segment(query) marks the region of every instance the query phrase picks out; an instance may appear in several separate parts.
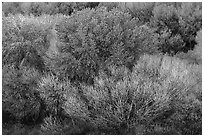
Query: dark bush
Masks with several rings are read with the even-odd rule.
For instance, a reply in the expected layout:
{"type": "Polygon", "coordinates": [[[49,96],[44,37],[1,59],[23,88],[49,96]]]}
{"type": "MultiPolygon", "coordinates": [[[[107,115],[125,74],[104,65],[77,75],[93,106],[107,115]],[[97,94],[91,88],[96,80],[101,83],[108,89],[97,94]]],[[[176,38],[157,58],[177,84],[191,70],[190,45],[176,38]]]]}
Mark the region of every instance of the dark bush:
{"type": "Polygon", "coordinates": [[[201,30],[197,32],[196,40],[197,46],[196,44],[193,50],[189,50],[187,53],[181,52],[175,55],[178,57],[182,59],[185,59],[189,61],[189,63],[193,63],[200,64],[202,63],[202,30],[201,30]]]}
{"type": "Polygon", "coordinates": [[[202,29],[202,4],[198,2],[193,2],[191,3],[182,3],[181,8],[178,8],[179,24],[180,28],[179,26],[180,33],[182,37],[185,44],[184,52],[190,50],[194,49],[195,44],[196,46],[196,42],[195,40],[197,32],[202,29]]]}
{"type": "Polygon", "coordinates": [[[154,7],[153,12],[153,19],[152,21],[154,25],[157,29],[157,33],[161,34],[160,35],[160,44],[159,49],[164,53],[174,54],[180,50],[184,47],[184,43],[182,38],[178,31],[179,29],[179,18],[177,14],[177,9],[172,5],[168,6],[164,4],[162,4],[154,7]]]}
{"type": "Polygon", "coordinates": [[[7,65],[3,67],[3,74],[2,81],[3,79],[2,87],[3,85],[2,98],[2,110],[9,113],[13,115],[16,120],[21,122],[25,124],[29,124],[35,122],[36,122],[40,119],[41,103],[38,92],[36,90],[38,78],[40,77],[40,73],[36,70],[31,68],[21,68],[21,70],[18,70],[14,68],[14,67],[10,65],[7,65]]]}
{"type": "Polygon", "coordinates": [[[196,44],[195,38],[196,36],[197,30],[198,32],[201,28],[202,24],[202,19],[201,15],[202,8],[200,4],[198,3],[182,3],[177,5],[171,4],[170,5],[164,4],[156,4],[156,5],[153,10],[153,17],[151,21],[152,26],[157,29],[157,33],[159,33],[161,38],[160,49],[162,52],[167,53],[174,55],[178,52],[187,52],[188,50],[192,50],[196,44]]]}

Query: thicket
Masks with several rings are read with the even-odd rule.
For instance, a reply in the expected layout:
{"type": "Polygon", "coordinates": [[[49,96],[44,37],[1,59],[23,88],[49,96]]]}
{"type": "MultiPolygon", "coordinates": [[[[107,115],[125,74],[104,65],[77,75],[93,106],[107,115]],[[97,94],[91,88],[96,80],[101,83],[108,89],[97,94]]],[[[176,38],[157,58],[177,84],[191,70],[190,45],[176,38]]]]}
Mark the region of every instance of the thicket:
{"type": "Polygon", "coordinates": [[[202,7],[200,3],[96,3],[92,2],[76,3],[47,3],[3,3],[2,32],[2,96],[3,134],[89,134],[145,134],[183,134],[187,135],[202,134],[202,43],[202,7]]]}
{"type": "Polygon", "coordinates": [[[192,50],[196,44],[195,39],[197,31],[201,30],[202,22],[202,8],[200,4],[192,3],[182,3],[180,7],[178,6],[177,8],[171,5],[172,6],[162,5],[156,6],[153,11],[154,17],[154,21],[153,26],[156,25],[158,29],[157,30],[159,34],[160,32],[162,38],[164,39],[161,45],[161,49],[163,52],[167,52],[173,54],[173,55],[178,52],[187,52],[188,50],[192,50]]]}
{"type": "Polygon", "coordinates": [[[97,6],[98,6],[99,2],[3,2],[2,5],[2,10],[5,16],[7,16],[10,14],[21,14],[39,16],[45,14],[53,15],[56,14],[70,15],[74,12],[87,8],[93,8],[97,6]]]}
{"type": "Polygon", "coordinates": [[[56,25],[56,32],[59,39],[61,43],[57,45],[58,51],[55,55],[51,54],[56,58],[52,58],[57,62],[54,65],[52,62],[52,68],[61,73],[62,77],[68,76],[72,81],[72,79],[81,81],[93,81],[94,77],[98,75],[98,69],[106,69],[107,66],[113,64],[118,66],[123,65],[131,69],[132,69],[134,63],[142,53],[157,53],[157,42],[158,36],[152,30],[145,26],[139,26],[139,22],[135,19],[132,19],[130,14],[119,11],[121,10],[114,9],[108,12],[106,8],[103,7],[96,10],[94,9],[86,9],[76,13],[63,21],[56,25]]]}
{"type": "Polygon", "coordinates": [[[196,34],[202,27],[202,4],[200,3],[192,3],[194,2],[184,3],[186,2],[181,3],[171,2],[167,3],[163,2],[162,3],[142,2],[135,3],[133,2],[123,2],[118,4],[118,8],[119,8],[130,13],[133,17],[137,18],[144,24],[149,24],[153,30],[154,29],[156,30],[154,31],[160,35],[160,43],[159,50],[164,53],[167,53],[171,55],[175,55],[176,53],[183,52],[188,52],[188,50],[193,50],[195,45],[197,44],[195,39],[196,35],[196,34]]]}

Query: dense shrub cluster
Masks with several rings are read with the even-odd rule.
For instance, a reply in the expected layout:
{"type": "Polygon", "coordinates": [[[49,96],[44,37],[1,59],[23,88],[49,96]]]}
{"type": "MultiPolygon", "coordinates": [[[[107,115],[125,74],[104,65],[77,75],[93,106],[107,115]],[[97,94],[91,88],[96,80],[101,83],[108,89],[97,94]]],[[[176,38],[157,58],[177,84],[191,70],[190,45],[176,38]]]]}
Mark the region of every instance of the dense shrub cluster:
{"type": "Polygon", "coordinates": [[[196,33],[201,29],[202,25],[202,7],[200,3],[182,3],[181,6],[177,6],[162,4],[154,7],[153,12],[153,19],[152,24],[157,28],[157,32],[161,35],[162,40],[160,48],[162,52],[165,52],[170,53],[174,55],[175,53],[183,51],[186,52],[189,50],[193,49],[196,43],[195,41],[196,33]]]}
{"type": "Polygon", "coordinates": [[[125,11],[129,12],[132,16],[139,19],[141,23],[151,24],[152,27],[155,28],[157,33],[160,34],[161,40],[161,42],[159,48],[162,52],[172,54],[174,55],[175,53],[183,51],[186,52],[193,49],[196,44],[195,38],[197,31],[201,30],[202,22],[202,4],[200,3],[178,3],[174,2],[172,3],[168,3],[162,2],[164,3],[142,2],[135,3],[133,2],[120,2],[122,3],[117,3],[117,7],[124,11],[125,11]]]}
{"type": "Polygon", "coordinates": [[[87,9],[83,10],[62,21],[56,26],[57,34],[61,42],[58,46],[59,51],[58,58],[60,55],[60,61],[57,60],[54,66],[58,71],[68,75],[71,79],[73,78],[84,81],[89,81],[86,77],[93,79],[97,74],[100,67],[105,67],[107,64],[124,65],[131,69],[133,62],[137,59],[140,54],[145,53],[153,53],[157,52],[157,42],[158,36],[150,29],[146,26],[137,26],[138,22],[136,19],[132,19],[130,14],[124,13],[116,9],[114,9],[108,12],[105,7],[104,9],[103,7],[96,10],[92,9],[93,10],[87,9]],[[65,65],[64,61],[68,62],[65,65]],[[86,78],[82,79],[81,77],[86,78]]]}
{"type": "Polygon", "coordinates": [[[3,114],[8,114],[14,117],[16,119],[12,119],[22,122],[27,123],[31,122],[36,122],[40,120],[40,115],[41,101],[39,97],[39,94],[35,89],[40,75],[39,72],[34,69],[25,67],[20,70],[15,69],[12,65],[7,65],[3,67],[2,75],[3,73],[2,80],[3,78],[2,87],[3,87],[2,94],[2,104],[3,116],[5,115],[3,114]]]}
{"type": "MultiPolygon", "coordinates": [[[[173,60],[169,57],[151,56],[145,55],[140,59],[138,64],[134,66],[132,73],[124,68],[113,69],[118,72],[111,71],[112,76],[108,77],[106,74],[101,72],[99,76],[95,78],[94,84],[93,86],[81,85],[81,89],[73,89],[68,81],[68,83],[50,82],[55,79],[52,76],[48,78],[43,79],[40,84],[47,88],[46,89],[47,93],[42,95],[46,97],[47,102],[51,108],[48,109],[49,111],[62,109],[63,114],[71,117],[74,126],[77,122],[76,119],[87,126],[80,127],[81,132],[85,130],[91,132],[88,130],[96,131],[100,131],[104,134],[199,134],[201,129],[201,100],[201,75],[201,69],[194,65],[187,66],[187,62],[179,67],[186,73],[181,74],[177,65],[170,68],[166,64],[177,63],[179,60],[175,58],[173,60]],[[121,77],[116,82],[114,73],[121,77]],[[55,84],[55,86],[45,84],[45,82],[55,84]],[[54,90],[50,90],[49,88],[55,88],[54,90]],[[191,75],[191,79],[189,79],[189,75],[191,75]],[[48,103],[50,99],[52,102],[48,103]],[[84,129],[88,127],[91,129],[84,129]],[[55,102],[54,99],[58,98],[55,102]]],[[[54,118],[49,117],[51,125],[43,128],[46,132],[50,128],[54,128],[53,134],[62,134],[66,131],[63,125],[64,123],[54,118]]],[[[69,134],[72,132],[77,132],[72,129],[69,134]]],[[[41,87],[40,91],[45,92],[41,87]]],[[[52,115],[56,114],[54,111],[52,115]]]]}
{"type": "Polygon", "coordinates": [[[39,3],[7,3],[3,2],[2,29],[2,96],[3,134],[51,134],[56,135],[77,134],[122,135],[154,134],[189,135],[202,134],[202,51],[202,8],[201,3],[151,3],[105,2],[69,2],[63,3],[57,2],[51,3],[47,2],[39,3]]]}
{"type": "Polygon", "coordinates": [[[51,16],[45,15],[40,17],[28,16],[18,15],[14,16],[12,15],[8,17],[3,17],[2,21],[3,25],[2,34],[2,61],[3,65],[6,64],[12,64],[16,67],[25,66],[29,66],[27,65],[34,67],[40,71],[41,71],[45,68],[42,58],[47,50],[49,46],[49,31],[52,26],[58,22],[56,21],[58,21],[64,17],[62,16],[51,16]]]}
{"type": "Polygon", "coordinates": [[[3,115],[5,112],[5,116],[8,113],[14,116],[16,120],[24,123],[35,122],[40,121],[41,117],[41,109],[43,109],[43,102],[39,96],[39,92],[36,90],[38,81],[39,79],[47,69],[43,59],[49,46],[49,31],[52,26],[64,16],[51,16],[45,15],[40,17],[17,15],[15,16],[11,15],[7,17],[3,17],[2,22],[3,23],[2,30],[2,56],[3,84],[2,82],[3,90],[3,100],[3,115]]]}
{"type": "Polygon", "coordinates": [[[98,6],[99,2],[3,2],[2,8],[4,15],[13,14],[24,14],[29,15],[31,14],[35,16],[39,16],[45,14],[53,15],[55,14],[59,14],[70,15],[72,12],[84,9],[85,8],[93,8],[97,6],[98,6]]]}
{"type": "Polygon", "coordinates": [[[136,2],[138,3],[134,2],[121,2],[118,7],[119,7],[123,10],[128,11],[132,16],[137,18],[143,23],[149,22],[153,14],[153,11],[152,13],[155,3],[153,2],[136,2]]]}

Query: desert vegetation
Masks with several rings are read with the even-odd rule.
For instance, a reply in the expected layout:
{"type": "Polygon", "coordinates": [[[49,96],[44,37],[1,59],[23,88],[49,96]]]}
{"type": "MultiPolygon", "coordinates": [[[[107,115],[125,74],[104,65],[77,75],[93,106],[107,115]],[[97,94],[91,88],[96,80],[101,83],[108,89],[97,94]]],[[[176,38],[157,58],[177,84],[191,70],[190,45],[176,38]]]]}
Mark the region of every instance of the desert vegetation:
{"type": "Polygon", "coordinates": [[[202,3],[194,2],[170,2],[106,2],[26,2],[2,2],[2,13],[2,134],[7,135],[111,135],[202,135],[202,3]]]}

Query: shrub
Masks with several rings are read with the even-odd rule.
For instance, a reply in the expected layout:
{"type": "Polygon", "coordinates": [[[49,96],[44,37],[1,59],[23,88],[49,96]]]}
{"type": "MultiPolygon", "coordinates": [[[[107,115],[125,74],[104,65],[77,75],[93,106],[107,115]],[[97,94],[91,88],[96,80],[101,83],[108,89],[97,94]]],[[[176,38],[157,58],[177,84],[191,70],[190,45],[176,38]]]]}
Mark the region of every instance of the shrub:
{"type": "Polygon", "coordinates": [[[202,35],[202,30],[198,31],[197,34],[196,38],[197,46],[196,44],[193,50],[189,50],[187,53],[181,52],[176,54],[175,56],[181,59],[187,60],[189,63],[194,64],[202,64],[202,37],[201,39],[202,35]]]}
{"type": "Polygon", "coordinates": [[[74,11],[78,11],[88,8],[94,8],[98,6],[99,2],[74,2],[72,7],[74,11]]]}
{"type": "Polygon", "coordinates": [[[185,48],[192,50],[196,44],[195,40],[196,36],[196,34],[201,28],[202,30],[202,4],[197,2],[192,2],[188,3],[188,2],[185,3],[186,2],[182,3],[181,8],[178,8],[179,24],[180,28],[179,26],[180,33],[185,43],[186,43],[185,48]]]}
{"type": "Polygon", "coordinates": [[[100,2],[100,4],[98,6],[99,8],[103,6],[104,7],[106,7],[109,12],[111,10],[118,7],[119,3],[117,2],[100,2]]]}
{"type": "Polygon", "coordinates": [[[46,117],[44,120],[44,122],[41,126],[41,133],[45,135],[61,135],[63,134],[63,130],[61,129],[63,129],[63,125],[61,123],[58,119],[55,118],[57,117],[49,116],[51,117],[46,117]]]}
{"type": "MultiPolygon", "coordinates": [[[[176,99],[172,100],[172,105],[174,109],[174,114],[166,120],[167,124],[172,125],[182,134],[201,134],[202,129],[201,122],[202,117],[201,106],[201,100],[198,99],[201,98],[197,96],[198,91],[199,92],[201,93],[201,89],[196,89],[194,86],[185,84],[180,84],[177,86],[176,84],[176,87],[178,87],[180,95],[179,96],[178,95],[176,99]]],[[[201,86],[201,82],[196,85],[201,86]]],[[[175,86],[175,85],[173,85],[173,89],[175,86]]]]}
{"type": "Polygon", "coordinates": [[[202,30],[201,30],[197,32],[196,40],[197,44],[194,49],[194,55],[195,55],[197,60],[201,62],[199,63],[202,63],[202,30]]]}
{"type": "Polygon", "coordinates": [[[201,5],[196,3],[183,3],[178,5],[172,4],[169,5],[165,4],[156,4],[156,5],[153,10],[153,17],[151,21],[151,25],[158,30],[156,32],[160,34],[161,39],[160,44],[160,50],[165,53],[169,53],[175,55],[176,53],[181,51],[186,52],[193,49],[196,43],[195,40],[197,30],[198,32],[201,28],[201,19],[202,21],[201,12],[201,5]]]}
{"type": "MultiPolygon", "coordinates": [[[[170,119],[178,113],[191,120],[188,124],[188,120],[182,119],[175,119],[178,121],[183,122],[188,125],[195,123],[200,120],[201,116],[200,109],[201,111],[200,102],[195,95],[195,88],[191,88],[191,85],[185,85],[178,81],[174,80],[170,81],[157,75],[157,76],[154,80],[149,77],[144,77],[146,70],[144,73],[140,72],[138,74],[138,69],[135,68],[133,73],[128,78],[118,81],[115,83],[110,79],[98,79],[93,87],[83,87],[85,96],[89,99],[89,105],[93,107],[90,110],[91,122],[97,127],[99,131],[106,131],[106,133],[123,134],[169,134],[167,133],[176,134],[200,134],[201,125],[199,123],[197,129],[193,129],[191,126],[187,128],[192,131],[187,133],[187,132],[175,122],[175,125],[169,123],[166,125],[163,123],[170,121],[170,119]],[[153,128],[156,124],[161,125],[163,129],[159,131],[155,128],[153,128]],[[190,105],[192,100],[196,100],[194,105],[190,105]],[[192,113],[196,117],[190,117],[188,114],[192,113]],[[183,110],[179,112],[181,105],[183,110]],[[194,108],[192,107],[196,108],[192,111],[190,110],[194,108]]],[[[150,67],[145,68],[150,70],[150,67]]]]}
{"type": "MultiPolygon", "coordinates": [[[[165,56],[161,56],[143,55],[133,69],[132,73],[124,68],[118,68],[113,66],[109,68],[111,75],[107,75],[101,71],[99,76],[95,78],[94,85],[90,86],[84,85],[79,85],[77,89],[67,88],[67,86],[62,86],[65,92],[63,93],[65,100],[62,106],[65,115],[71,118],[74,121],[70,121],[67,128],[67,132],[72,133],[72,127],[76,126],[79,131],[74,132],[87,134],[91,133],[89,129],[98,134],[104,133],[109,134],[201,134],[201,95],[201,81],[199,82],[196,75],[199,75],[201,71],[196,70],[196,66],[190,66],[186,64],[181,65],[182,69],[190,71],[182,77],[179,77],[180,73],[174,73],[175,69],[177,63],[181,64],[180,60],[178,59],[165,56]],[[80,123],[84,123],[82,127],[79,127],[80,123]],[[167,67],[174,64],[175,66],[167,67]],[[187,78],[192,80],[186,81],[187,78]],[[118,80],[114,80],[118,77],[118,80]],[[192,123],[195,126],[191,126],[192,123]]],[[[53,91],[56,95],[56,90],[53,91]]],[[[50,80],[51,78],[46,78],[50,80]]],[[[55,83],[60,83],[56,81],[55,83]]]]}
{"type": "Polygon", "coordinates": [[[31,2],[30,5],[30,7],[26,10],[27,14],[31,14],[35,16],[39,16],[45,14],[53,15],[57,14],[70,15],[73,11],[72,7],[72,3],[66,2],[63,3],[59,2],[31,2]]]}
{"type": "Polygon", "coordinates": [[[57,14],[70,15],[75,11],[81,10],[90,7],[88,8],[93,8],[97,6],[98,6],[99,3],[97,2],[3,2],[3,8],[2,10],[5,14],[7,16],[10,14],[22,14],[29,15],[40,16],[46,14],[53,15],[57,14]]]}
{"type": "Polygon", "coordinates": [[[154,6],[154,2],[120,2],[118,7],[122,9],[123,10],[128,11],[132,16],[133,17],[138,18],[142,23],[146,23],[150,21],[152,14],[152,13],[154,6]]]}
{"type": "Polygon", "coordinates": [[[188,61],[183,60],[175,57],[171,57],[164,55],[143,55],[145,56],[141,56],[140,59],[135,67],[136,70],[137,68],[137,73],[140,74],[144,74],[143,77],[144,77],[152,78],[152,80],[157,79],[158,76],[162,78],[168,79],[172,81],[178,81],[181,83],[192,85],[195,85],[196,83],[200,83],[199,81],[202,79],[201,76],[199,76],[201,73],[201,65],[189,64],[188,61]]]}
{"type": "Polygon", "coordinates": [[[182,4],[182,2],[155,2],[155,6],[163,5],[172,6],[176,8],[180,8],[182,4]]]}
{"type": "Polygon", "coordinates": [[[21,4],[20,2],[2,2],[2,8],[3,6],[2,11],[3,11],[5,16],[9,15],[7,14],[12,14],[21,13],[20,3],[21,4]]]}
{"type": "MultiPolygon", "coordinates": [[[[195,86],[201,87],[201,83],[188,82],[184,82],[183,79],[177,77],[175,78],[172,77],[175,66],[169,69],[172,70],[169,75],[160,72],[162,69],[163,64],[161,59],[155,62],[153,58],[152,61],[146,60],[146,64],[144,61],[138,63],[133,70],[132,74],[129,75],[119,81],[115,82],[109,78],[102,76],[96,79],[94,86],[83,86],[84,93],[89,101],[89,105],[92,106],[90,110],[91,121],[98,129],[98,130],[110,132],[117,134],[129,133],[136,134],[169,134],[167,133],[176,134],[201,134],[201,123],[196,123],[201,120],[201,102],[200,98],[201,89],[195,86]],[[153,126],[160,125],[163,129],[160,131],[153,126]],[[191,127],[191,123],[197,124],[197,128],[191,127]],[[143,125],[145,128],[140,130],[143,125]],[[177,116],[174,120],[171,119],[177,116]],[[180,122],[184,124],[179,125],[180,122]],[[187,126],[185,130],[185,125],[187,126]]],[[[195,73],[187,73],[186,76],[196,80],[195,73]]],[[[171,63],[180,63],[176,60],[171,63]]],[[[175,74],[179,76],[179,73],[175,74]]]]}
{"type": "Polygon", "coordinates": [[[42,117],[43,102],[39,96],[39,92],[36,90],[37,86],[37,82],[42,75],[46,69],[43,58],[49,46],[49,42],[47,38],[47,34],[49,29],[54,23],[54,17],[48,16],[44,16],[36,18],[32,16],[14,15],[16,16],[10,15],[7,17],[3,17],[3,21],[2,46],[2,53],[3,77],[3,112],[11,114],[16,120],[25,124],[38,123],[41,121],[42,117]]]}
{"type": "MultiPolygon", "coordinates": [[[[164,53],[169,53],[180,51],[182,47],[183,48],[184,43],[179,33],[178,34],[179,26],[179,22],[178,24],[179,19],[177,15],[177,10],[173,5],[169,6],[165,5],[166,4],[162,4],[154,7],[153,12],[153,18],[154,26],[157,27],[157,31],[160,35],[161,40],[160,50],[164,53]]],[[[174,54],[176,53],[172,53],[174,54]]]]}
{"type": "Polygon", "coordinates": [[[152,53],[157,51],[156,44],[157,46],[157,37],[151,29],[145,26],[137,26],[137,19],[132,19],[129,14],[122,12],[116,9],[114,9],[108,12],[104,6],[96,10],[92,9],[93,10],[87,9],[83,10],[74,14],[69,18],[62,21],[56,27],[57,34],[61,43],[58,47],[59,51],[59,55],[56,59],[56,66],[52,68],[57,68],[57,71],[65,74],[72,79],[77,79],[81,81],[88,81],[96,76],[98,72],[99,68],[104,67],[108,64],[123,65],[127,66],[132,64],[137,59],[139,55],[145,52],[152,53]]]}
{"type": "Polygon", "coordinates": [[[36,18],[32,16],[28,17],[22,15],[18,15],[14,16],[11,15],[11,16],[3,18],[3,39],[2,43],[3,49],[2,47],[3,64],[11,64],[15,65],[15,67],[25,66],[29,66],[34,67],[40,71],[46,70],[45,69],[45,64],[44,66],[43,56],[45,56],[46,51],[49,47],[49,43],[47,39],[48,31],[56,22],[56,21],[55,17],[59,19],[63,17],[61,16],[44,16],[36,18]]]}
{"type": "Polygon", "coordinates": [[[45,109],[47,117],[44,118],[44,122],[41,127],[42,133],[43,134],[86,134],[88,129],[90,128],[89,126],[89,122],[88,120],[90,119],[88,110],[86,104],[83,99],[83,94],[77,88],[72,86],[69,82],[68,80],[63,82],[59,80],[56,76],[50,74],[46,76],[48,77],[43,77],[39,83],[38,86],[38,90],[40,94],[40,96],[45,103],[46,107],[45,109]]]}
{"type": "Polygon", "coordinates": [[[98,7],[98,3],[42,3],[42,6],[38,3],[18,3],[14,9],[8,8],[2,18],[3,25],[2,38],[2,58],[3,63],[2,88],[3,134],[32,134],[31,129],[23,125],[36,125],[40,123],[40,134],[202,134],[202,129],[202,78],[201,51],[202,47],[201,8],[200,3],[134,3],[132,7],[129,3],[101,3],[98,7]],[[70,16],[58,15],[53,16],[43,15],[39,17],[18,15],[6,15],[10,12],[19,12],[27,14],[33,12],[36,16],[44,13],[53,14],[61,12],[68,14],[73,11],[75,12],[70,16]],[[164,54],[155,54],[159,51],[177,56],[171,57],[164,54]],[[185,52],[190,49],[194,49],[185,53],[179,53],[181,50],[185,52]],[[96,9],[85,8],[97,6],[96,9]],[[51,7],[59,7],[55,9],[51,7]]]}
{"type": "Polygon", "coordinates": [[[7,65],[3,67],[3,74],[2,81],[3,79],[2,87],[3,85],[2,100],[2,107],[3,112],[7,112],[14,116],[16,120],[26,124],[29,124],[33,122],[37,122],[38,121],[40,117],[41,105],[41,101],[38,95],[39,95],[37,91],[35,90],[37,83],[39,76],[40,78],[40,74],[37,70],[30,68],[25,68],[25,67],[20,70],[15,69],[12,65],[7,65]]]}
{"type": "Polygon", "coordinates": [[[47,114],[60,118],[63,116],[63,111],[62,107],[65,101],[66,101],[65,94],[71,90],[73,90],[69,87],[71,86],[69,82],[60,82],[57,77],[51,74],[49,74],[45,77],[44,77],[39,81],[38,86],[38,90],[40,94],[40,96],[44,101],[46,106],[46,110],[47,114]]]}

